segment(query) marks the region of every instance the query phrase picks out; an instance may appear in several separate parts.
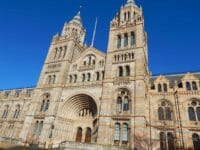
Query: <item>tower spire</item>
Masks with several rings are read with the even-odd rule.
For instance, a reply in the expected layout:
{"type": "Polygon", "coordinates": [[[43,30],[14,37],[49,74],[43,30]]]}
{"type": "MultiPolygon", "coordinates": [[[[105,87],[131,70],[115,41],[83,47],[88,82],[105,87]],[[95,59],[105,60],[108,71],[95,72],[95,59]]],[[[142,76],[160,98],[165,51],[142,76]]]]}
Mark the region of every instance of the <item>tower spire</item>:
{"type": "Polygon", "coordinates": [[[82,20],[80,14],[80,9],[70,22],[74,22],[79,24],[82,25],[82,20]]]}
{"type": "Polygon", "coordinates": [[[129,6],[133,4],[135,4],[135,0],[127,0],[126,4],[125,5],[125,6],[129,6]]]}
{"type": "Polygon", "coordinates": [[[97,25],[98,21],[98,18],[96,18],[95,27],[94,28],[93,35],[92,42],[90,46],[91,47],[95,46],[94,45],[94,42],[95,38],[97,25]]]}

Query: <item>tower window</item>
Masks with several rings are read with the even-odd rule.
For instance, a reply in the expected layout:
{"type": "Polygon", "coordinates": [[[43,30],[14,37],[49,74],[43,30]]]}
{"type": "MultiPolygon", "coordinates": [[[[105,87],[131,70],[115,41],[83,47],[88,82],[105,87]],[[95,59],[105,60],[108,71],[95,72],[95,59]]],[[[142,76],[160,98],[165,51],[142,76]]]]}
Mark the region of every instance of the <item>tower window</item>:
{"type": "Polygon", "coordinates": [[[135,46],[136,41],[135,38],[135,33],[133,32],[131,32],[131,46],[135,46]]]}
{"type": "Polygon", "coordinates": [[[193,80],[192,85],[193,90],[197,90],[197,85],[195,81],[194,82],[193,80]]]}
{"type": "Polygon", "coordinates": [[[130,12],[128,12],[128,20],[129,22],[131,18],[130,17],[130,12]]]}
{"type": "Polygon", "coordinates": [[[119,66],[118,70],[119,68],[119,77],[122,77],[123,75],[123,70],[122,66],[119,66]]]}
{"type": "Polygon", "coordinates": [[[162,88],[161,84],[158,84],[158,92],[162,92],[162,88]]]}
{"type": "Polygon", "coordinates": [[[69,82],[72,83],[72,78],[73,80],[72,75],[70,75],[70,79],[69,82]]]}
{"type": "Polygon", "coordinates": [[[191,89],[191,84],[188,82],[186,82],[186,88],[189,92],[191,89]]]}
{"type": "Polygon", "coordinates": [[[117,112],[121,112],[122,108],[122,101],[121,97],[118,97],[117,99],[117,103],[116,110],[117,112]]]}
{"type": "Polygon", "coordinates": [[[124,35],[124,47],[127,47],[128,45],[128,34],[126,32],[124,35]]]}
{"type": "Polygon", "coordinates": [[[130,76],[130,67],[128,66],[126,66],[126,76],[130,76]]]}
{"type": "Polygon", "coordinates": [[[74,83],[78,82],[77,81],[77,75],[75,73],[74,78],[74,83]]]}
{"type": "Polygon", "coordinates": [[[86,75],[88,76],[87,81],[90,81],[91,77],[91,74],[89,73],[86,75]]]}
{"type": "Polygon", "coordinates": [[[82,82],[85,82],[85,74],[82,74],[82,82]]]}
{"type": "Polygon", "coordinates": [[[120,138],[120,124],[118,123],[115,124],[115,127],[114,131],[115,129],[114,134],[114,140],[115,144],[119,144],[120,138]]]}
{"type": "Polygon", "coordinates": [[[100,77],[100,76],[99,72],[96,72],[96,80],[99,81],[100,77]]]}
{"type": "Polygon", "coordinates": [[[117,38],[117,48],[121,48],[121,35],[118,35],[117,38]]]}
{"type": "Polygon", "coordinates": [[[167,92],[167,84],[165,83],[164,82],[163,87],[164,92],[167,92]]]}
{"type": "Polygon", "coordinates": [[[122,144],[127,144],[128,140],[128,124],[124,123],[123,125],[122,136],[122,144]]]}
{"type": "Polygon", "coordinates": [[[126,21],[126,13],[124,13],[124,21],[126,21]]]}

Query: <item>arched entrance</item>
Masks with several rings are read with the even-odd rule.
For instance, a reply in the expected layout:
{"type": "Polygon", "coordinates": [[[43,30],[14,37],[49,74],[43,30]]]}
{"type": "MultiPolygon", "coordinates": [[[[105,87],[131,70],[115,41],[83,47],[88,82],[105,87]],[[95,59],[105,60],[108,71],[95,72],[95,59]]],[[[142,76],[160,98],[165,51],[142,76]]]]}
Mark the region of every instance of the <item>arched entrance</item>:
{"type": "Polygon", "coordinates": [[[91,141],[91,136],[92,132],[91,134],[91,128],[87,128],[86,130],[85,139],[85,143],[90,143],[91,141]]]}
{"type": "Polygon", "coordinates": [[[82,128],[80,126],[77,130],[76,138],[76,142],[81,142],[82,140],[82,128]]]}
{"type": "Polygon", "coordinates": [[[70,134],[69,132],[66,134],[72,135],[73,133],[73,139],[69,139],[70,141],[81,142],[89,143],[93,141],[96,141],[97,127],[93,125],[95,120],[97,120],[97,116],[98,112],[96,101],[91,96],[84,94],[78,94],[68,99],[63,107],[61,112],[62,118],[65,118],[65,120],[69,121],[65,123],[67,124],[70,124],[72,126],[70,128],[75,130],[70,130],[70,134]]]}

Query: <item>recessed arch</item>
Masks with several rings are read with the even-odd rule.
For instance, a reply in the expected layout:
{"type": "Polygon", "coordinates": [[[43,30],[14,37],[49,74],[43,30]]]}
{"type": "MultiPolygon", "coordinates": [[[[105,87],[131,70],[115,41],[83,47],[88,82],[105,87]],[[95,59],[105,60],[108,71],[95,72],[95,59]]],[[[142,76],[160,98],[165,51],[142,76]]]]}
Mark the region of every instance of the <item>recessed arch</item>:
{"type": "Polygon", "coordinates": [[[74,118],[79,117],[83,112],[86,113],[88,114],[86,115],[90,115],[95,118],[98,113],[98,109],[97,104],[95,100],[92,96],[85,94],[77,94],[67,99],[65,103],[61,109],[60,114],[58,114],[64,118],[72,119],[76,119],[74,118]]]}

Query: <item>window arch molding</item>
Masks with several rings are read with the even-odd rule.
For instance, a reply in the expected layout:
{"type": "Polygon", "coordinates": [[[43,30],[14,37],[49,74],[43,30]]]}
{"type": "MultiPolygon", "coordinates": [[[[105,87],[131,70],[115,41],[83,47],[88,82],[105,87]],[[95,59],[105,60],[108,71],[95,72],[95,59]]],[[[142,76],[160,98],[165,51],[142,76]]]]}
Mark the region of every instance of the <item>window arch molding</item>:
{"type": "Polygon", "coordinates": [[[49,109],[50,101],[50,97],[51,99],[50,93],[45,93],[41,96],[40,105],[40,112],[45,112],[49,109]]]}
{"type": "Polygon", "coordinates": [[[115,109],[112,109],[116,111],[116,113],[130,113],[131,111],[131,104],[132,102],[131,97],[131,93],[129,89],[125,88],[120,88],[116,90],[113,98],[115,101],[115,109]]]}
{"type": "Polygon", "coordinates": [[[158,120],[163,121],[172,121],[174,116],[174,109],[172,104],[169,100],[163,99],[159,100],[158,101],[157,112],[158,120]]]}
{"type": "Polygon", "coordinates": [[[193,99],[189,99],[191,100],[189,101],[187,109],[188,113],[188,117],[190,121],[200,121],[200,99],[195,98],[191,98],[193,99]]]}

